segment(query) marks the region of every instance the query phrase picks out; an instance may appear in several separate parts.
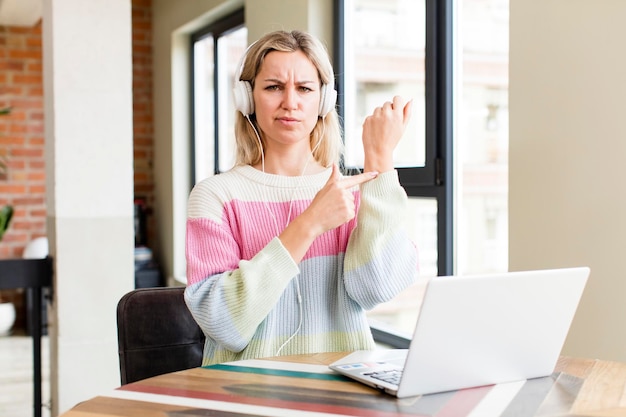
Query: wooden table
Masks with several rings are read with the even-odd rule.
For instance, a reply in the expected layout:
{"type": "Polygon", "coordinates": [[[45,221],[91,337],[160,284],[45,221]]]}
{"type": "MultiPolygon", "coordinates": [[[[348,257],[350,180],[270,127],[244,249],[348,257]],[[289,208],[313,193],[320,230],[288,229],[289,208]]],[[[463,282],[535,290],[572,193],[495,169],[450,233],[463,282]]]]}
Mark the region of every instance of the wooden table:
{"type": "Polygon", "coordinates": [[[539,417],[570,416],[601,417],[626,416],[626,364],[606,361],[561,357],[553,376],[525,381],[415,397],[399,400],[328,371],[326,365],[342,357],[346,353],[326,353],[237,362],[171,373],[127,385],[79,404],[61,416],[65,417],[160,416],[196,417],[217,416],[240,417],[246,416],[299,417],[345,416],[380,417],[403,416],[470,417],[539,417]]]}

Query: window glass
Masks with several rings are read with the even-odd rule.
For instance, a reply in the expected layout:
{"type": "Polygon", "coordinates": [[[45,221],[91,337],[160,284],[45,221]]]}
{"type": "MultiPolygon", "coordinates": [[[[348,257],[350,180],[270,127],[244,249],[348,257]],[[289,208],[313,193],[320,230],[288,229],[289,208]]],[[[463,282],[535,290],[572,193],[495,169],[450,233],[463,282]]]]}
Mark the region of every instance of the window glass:
{"type": "Polygon", "coordinates": [[[424,96],[425,17],[424,0],[345,0],[346,21],[344,30],[345,70],[345,139],[346,149],[345,162],[347,167],[363,167],[363,157],[361,138],[362,125],[364,118],[376,108],[397,94],[413,100],[413,112],[411,121],[406,134],[396,150],[394,158],[397,167],[411,167],[424,166],[425,157],[424,96]]]}
{"type": "Polygon", "coordinates": [[[219,140],[218,144],[219,152],[219,171],[223,172],[233,167],[235,160],[235,151],[236,147],[234,130],[235,116],[235,109],[233,99],[232,89],[234,82],[234,77],[247,46],[247,27],[242,27],[218,38],[218,61],[225,64],[218,66],[218,87],[219,128],[219,140]]]}
{"type": "Polygon", "coordinates": [[[212,175],[214,171],[215,127],[214,110],[214,38],[209,35],[195,42],[193,46],[194,62],[193,74],[194,122],[194,129],[195,179],[199,180],[212,175]]]}
{"type": "Polygon", "coordinates": [[[457,0],[456,9],[459,23],[456,29],[455,44],[455,55],[460,64],[455,66],[457,82],[454,99],[456,119],[455,123],[456,169],[455,198],[457,202],[457,245],[456,270],[458,274],[506,271],[508,267],[508,25],[508,0],[457,0]]]}

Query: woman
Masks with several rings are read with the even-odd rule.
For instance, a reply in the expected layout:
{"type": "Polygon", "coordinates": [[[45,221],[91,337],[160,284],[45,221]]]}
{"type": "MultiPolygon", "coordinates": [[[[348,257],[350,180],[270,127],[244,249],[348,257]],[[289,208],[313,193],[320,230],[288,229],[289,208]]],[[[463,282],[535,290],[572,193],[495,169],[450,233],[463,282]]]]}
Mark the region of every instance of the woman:
{"type": "Polygon", "coordinates": [[[185,293],[186,304],[206,335],[203,365],[233,360],[289,354],[370,349],[375,347],[364,312],[393,297],[413,282],[417,275],[417,256],[415,247],[405,233],[401,215],[408,202],[393,166],[392,154],[404,131],[410,115],[410,103],[399,97],[377,109],[365,120],[363,128],[364,174],[342,177],[337,166],[340,157],[341,140],[333,86],[333,72],[326,50],[318,40],[307,33],[278,31],[266,35],[252,45],[242,59],[235,83],[237,163],[230,171],[205,179],[195,186],[189,197],[186,246],[188,284],[185,293]]]}

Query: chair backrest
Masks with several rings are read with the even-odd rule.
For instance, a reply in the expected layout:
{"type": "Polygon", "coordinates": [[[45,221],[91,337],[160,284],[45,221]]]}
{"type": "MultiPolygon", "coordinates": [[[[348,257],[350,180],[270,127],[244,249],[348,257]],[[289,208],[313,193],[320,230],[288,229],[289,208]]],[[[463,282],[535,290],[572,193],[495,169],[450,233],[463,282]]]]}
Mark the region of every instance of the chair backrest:
{"type": "Polygon", "coordinates": [[[191,315],[184,301],[183,295],[184,287],[158,287],[136,289],[124,295],[120,300],[117,307],[118,346],[121,380],[122,385],[165,373],[201,366],[205,336],[191,315]]]}

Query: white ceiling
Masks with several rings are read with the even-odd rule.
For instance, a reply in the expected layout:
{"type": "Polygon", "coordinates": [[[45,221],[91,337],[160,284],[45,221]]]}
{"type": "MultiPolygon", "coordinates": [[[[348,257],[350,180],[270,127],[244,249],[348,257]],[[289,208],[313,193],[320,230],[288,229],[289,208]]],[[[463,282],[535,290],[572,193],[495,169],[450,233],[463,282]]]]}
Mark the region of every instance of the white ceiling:
{"type": "Polygon", "coordinates": [[[33,26],[41,19],[43,10],[43,0],[0,0],[0,25],[13,26],[33,26]]]}

